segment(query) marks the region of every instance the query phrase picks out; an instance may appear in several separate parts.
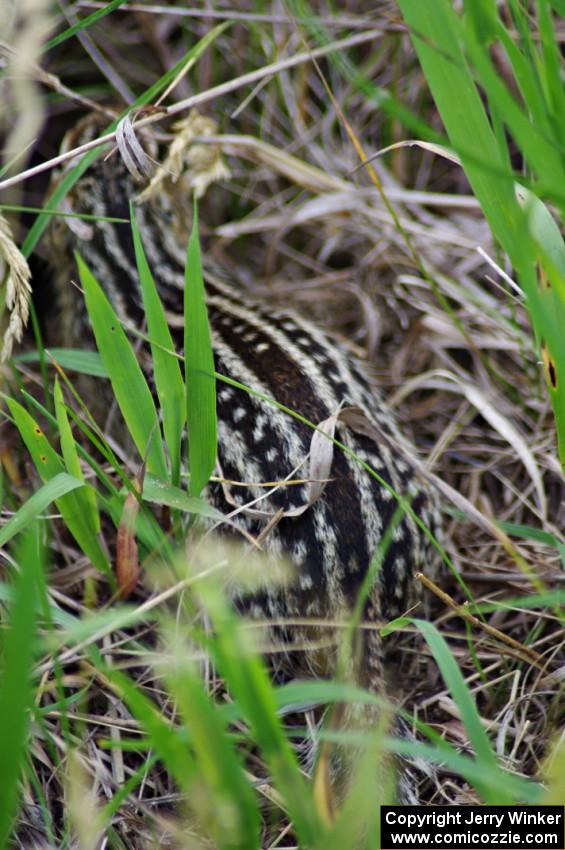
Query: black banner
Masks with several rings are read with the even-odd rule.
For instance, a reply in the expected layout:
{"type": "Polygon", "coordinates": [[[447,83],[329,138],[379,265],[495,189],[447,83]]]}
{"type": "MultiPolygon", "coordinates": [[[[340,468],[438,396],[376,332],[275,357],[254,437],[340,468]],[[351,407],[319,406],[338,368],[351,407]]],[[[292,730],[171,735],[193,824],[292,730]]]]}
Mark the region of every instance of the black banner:
{"type": "Polygon", "coordinates": [[[381,850],[407,850],[411,848],[428,848],[432,850],[490,850],[494,848],[513,848],[537,848],[541,850],[565,850],[565,806],[381,806],[381,850]]]}

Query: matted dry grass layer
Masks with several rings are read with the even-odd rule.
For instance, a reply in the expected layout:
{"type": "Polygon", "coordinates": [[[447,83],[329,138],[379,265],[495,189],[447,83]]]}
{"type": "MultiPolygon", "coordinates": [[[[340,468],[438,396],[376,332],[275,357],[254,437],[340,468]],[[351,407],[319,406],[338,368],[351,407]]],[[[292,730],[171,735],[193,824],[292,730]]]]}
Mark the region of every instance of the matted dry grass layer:
{"type": "MultiPolygon", "coordinates": [[[[342,74],[334,63],[322,58],[318,70],[311,61],[210,102],[202,110],[215,119],[232,178],[210,188],[200,210],[204,254],[256,296],[295,307],[316,319],[364,357],[379,389],[396,408],[402,428],[437,475],[469,501],[488,521],[481,526],[446,507],[445,544],[458,576],[443,571],[438,585],[456,601],[497,602],[563,586],[565,572],[555,548],[531,538],[513,537],[512,547],[488,531],[488,523],[533,527],[558,536],[564,520],[562,480],[557,459],[553,420],[521,297],[485,255],[497,262],[486,225],[457,165],[416,146],[399,147],[372,162],[397,221],[371,183],[324,87],[326,82],[367,154],[406,138],[407,131],[342,74]],[[318,186],[301,170],[301,162],[317,168],[318,186]],[[286,155],[283,166],[269,146],[286,155]]],[[[538,776],[550,742],[563,732],[563,697],[559,674],[565,664],[563,624],[553,610],[516,605],[484,613],[482,621],[540,654],[536,664],[479,626],[469,625],[442,600],[436,600],[434,618],[471,687],[498,754],[516,773],[538,776]]],[[[102,56],[93,60],[93,43],[80,47],[73,38],[49,54],[49,72],[104,106],[147,87],[217,20],[207,9],[181,18],[163,13],[117,12],[87,32],[102,56]]],[[[89,688],[72,712],[82,735],[72,769],[78,788],[89,785],[82,772],[96,776],[100,795],[111,797],[140,763],[140,756],[100,748],[99,739],[136,735],[136,722],[78,650],[61,659],[65,688],[89,688]]],[[[271,4],[272,14],[260,15],[240,2],[236,12],[251,15],[233,24],[176,88],[172,99],[183,98],[305,49],[306,28],[288,18],[283,4],[271,4]]],[[[319,7],[319,21],[333,37],[379,27],[383,36],[347,54],[365,80],[391,89],[429,123],[438,123],[406,34],[401,32],[394,5],[382,3],[370,18],[361,4],[349,3],[339,24],[319,7]]],[[[463,750],[469,745],[458,711],[421,639],[415,637],[392,658],[392,677],[403,682],[405,708],[463,750]]],[[[178,796],[170,777],[156,764],[115,816],[113,827],[127,847],[143,847],[180,842],[172,816],[178,796]]],[[[58,824],[70,792],[58,770],[67,748],[58,712],[49,712],[53,670],[46,664],[41,700],[44,728],[35,730],[31,753],[47,807],[58,824]]],[[[124,667],[167,713],[174,710],[144,661],[153,639],[149,626],[135,634],[118,631],[100,641],[99,649],[111,663],[124,667]]],[[[83,610],[83,580],[92,570],[56,522],[50,576],[53,598],[68,611],[83,610]]],[[[85,111],[67,95],[50,96],[41,88],[46,117],[33,156],[38,162],[55,154],[63,134],[85,111]]],[[[464,783],[445,769],[422,779],[422,800],[435,803],[475,803],[464,783]]],[[[24,811],[15,842],[23,847],[52,845],[37,805],[37,789],[27,786],[24,811]]],[[[23,450],[5,424],[1,431],[18,458],[22,490],[32,491],[38,483],[23,450]]],[[[25,183],[23,198],[38,207],[46,194],[44,176],[25,183]]],[[[28,365],[21,372],[26,386],[40,385],[40,374],[28,365]]],[[[265,846],[287,846],[291,836],[267,834],[265,846]]],[[[257,777],[265,773],[256,755],[248,767],[257,777]]],[[[39,264],[35,287],[48,287],[39,264]]],[[[164,123],[155,125],[159,134],[171,129],[164,123]]],[[[267,782],[262,789],[267,797],[274,795],[267,782]]]]}

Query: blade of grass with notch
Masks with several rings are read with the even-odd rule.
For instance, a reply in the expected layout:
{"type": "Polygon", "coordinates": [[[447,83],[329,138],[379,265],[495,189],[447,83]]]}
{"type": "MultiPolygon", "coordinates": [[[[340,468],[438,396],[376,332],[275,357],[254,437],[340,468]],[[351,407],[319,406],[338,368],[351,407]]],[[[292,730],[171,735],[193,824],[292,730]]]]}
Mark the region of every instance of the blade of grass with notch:
{"type": "MultiPolygon", "coordinates": [[[[13,399],[6,398],[6,403],[22,438],[32,457],[35,466],[42,481],[47,482],[66,471],[63,460],[50,444],[39,425],[21,405],[13,399]]],[[[110,567],[97,536],[86,515],[84,500],[80,498],[81,491],[90,485],[85,484],[83,488],[68,492],[58,497],[55,502],[69,530],[84,553],[99,570],[107,575],[110,575],[110,567]]]]}

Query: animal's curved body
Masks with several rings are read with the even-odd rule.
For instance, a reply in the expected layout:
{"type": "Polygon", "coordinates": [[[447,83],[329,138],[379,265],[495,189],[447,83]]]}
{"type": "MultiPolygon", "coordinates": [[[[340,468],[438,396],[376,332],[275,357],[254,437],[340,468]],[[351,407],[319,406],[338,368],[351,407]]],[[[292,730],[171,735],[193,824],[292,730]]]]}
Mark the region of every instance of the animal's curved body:
{"type": "MultiPolygon", "coordinates": [[[[413,468],[408,447],[399,434],[392,415],[366,377],[360,364],[312,323],[292,313],[252,302],[234,285],[208,277],[206,287],[216,370],[297,411],[313,423],[321,423],[343,407],[358,406],[383,437],[379,442],[338,423],[335,436],[407,500],[424,525],[437,533],[436,496],[413,468]]],[[[372,558],[398,506],[395,497],[350,456],[336,448],[329,481],[319,499],[298,517],[284,517],[265,538],[264,547],[272,555],[285,554],[295,567],[295,578],[282,586],[259,593],[247,602],[251,614],[277,620],[307,618],[345,621],[353,607],[372,558]]],[[[252,483],[281,482],[297,469],[294,477],[305,478],[313,430],[258,397],[219,382],[217,398],[219,437],[218,461],[222,478],[248,484],[230,491],[238,506],[264,496],[265,489],[252,483]]],[[[71,283],[73,265],[72,251],[78,249],[125,322],[144,330],[144,316],[129,224],[91,223],[81,235],[59,223],[53,236],[51,250],[62,307],[65,344],[80,345],[90,332],[82,295],[71,283]]],[[[186,236],[190,215],[190,200],[164,194],[137,207],[137,219],[147,256],[180,351],[182,344],[182,297],[186,236]]],[[[387,620],[406,611],[416,600],[413,575],[416,570],[430,571],[437,559],[432,545],[413,517],[407,514],[393,530],[384,561],[367,599],[363,617],[371,621],[387,620]]],[[[128,202],[139,190],[116,154],[107,163],[99,159],[70,193],[70,205],[74,213],[129,218],[128,202]]],[[[359,681],[376,690],[382,687],[381,648],[377,630],[365,633],[359,681]]],[[[307,484],[278,488],[256,506],[267,512],[288,511],[308,501],[307,484]]],[[[207,489],[207,498],[226,514],[232,510],[219,483],[207,489]]],[[[237,521],[253,534],[259,534],[266,521],[242,514],[237,521]]],[[[328,673],[327,662],[305,652],[305,667],[319,673],[328,673]]]]}

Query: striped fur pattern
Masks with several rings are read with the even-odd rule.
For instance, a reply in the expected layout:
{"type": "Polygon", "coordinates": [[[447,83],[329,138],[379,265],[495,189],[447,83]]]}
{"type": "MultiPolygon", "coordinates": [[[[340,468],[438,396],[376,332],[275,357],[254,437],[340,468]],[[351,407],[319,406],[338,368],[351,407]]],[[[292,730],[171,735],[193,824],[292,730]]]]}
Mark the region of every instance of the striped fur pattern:
{"type": "MultiPolygon", "coordinates": [[[[260,391],[318,424],[346,405],[360,406],[384,436],[380,444],[338,423],[336,437],[381,475],[397,492],[412,500],[413,510],[433,533],[439,533],[435,494],[419,478],[410,461],[410,449],[399,434],[392,415],[369,382],[360,364],[320,329],[294,313],[254,303],[232,283],[207,276],[207,299],[217,371],[260,391]]],[[[284,517],[265,539],[264,547],[271,556],[286,555],[295,567],[295,578],[279,588],[267,588],[244,602],[251,616],[270,619],[301,618],[347,620],[372,557],[397,506],[396,498],[351,458],[336,448],[329,481],[321,497],[300,517],[284,517]]],[[[306,485],[281,487],[264,499],[265,489],[252,483],[281,481],[297,468],[299,479],[307,476],[304,461],[310,449],[312,430],[263,400],[219,382],[217,402],[219,429],[219,472],[224,479],[249,483],[230,490],[238,506],[263,496],[260,509],[274,512],[294,508],[307,501],[306,485]]],[[[98,222],[81,236],[59,222],[52,233],[51,250],[61,301],[65,344],[84,344],[90,332],[81,294],[71,285],[72,251],[78,248],[125,322],[144,330],[144,318],[129,225],[98,222]]],[[[183,269],[190,216],[190,201],[183,202],[176,189],[176,198],[164,191],[161,197],[138,207],[137,218],[148,259],[171,323],[178,350],[182,347],[182,309],[183,269]]],[[[416,601],[414,571],[433,571],[436,552],[409,515],[395,529],[381,571],[366,603],[365,618],[383,621],[401,614],[416,601]]],[[[69,199],[73,212],[128,218],[128,202],[139,190],[115,154],[107,163],[100,158],[73,190],[69,199]]],[[[360,680],[375,690],[382,689],[381,648],[377,631],[365,631],[360,680]]],[[[320,675],[331,671],[334,655],[297,652],[295,666],[320,675]]],[[[207,498],[226,514],[232,510],[219,483],[208,487],[207,498]]],[[[264,521],[241,513],[237,521],[255,536],[264,526],[264,521]]],[[[316,631],[288,629],[284,636],[305,643],[316,631]]]]}

